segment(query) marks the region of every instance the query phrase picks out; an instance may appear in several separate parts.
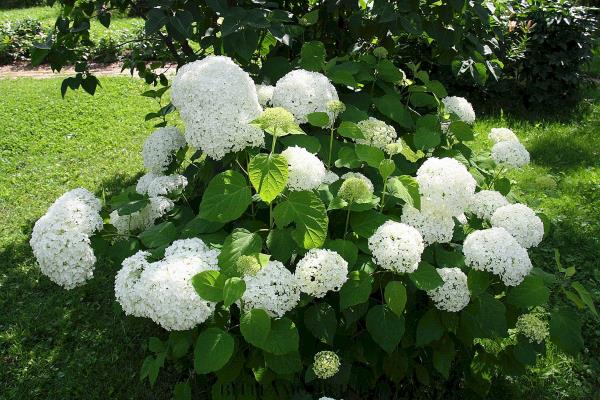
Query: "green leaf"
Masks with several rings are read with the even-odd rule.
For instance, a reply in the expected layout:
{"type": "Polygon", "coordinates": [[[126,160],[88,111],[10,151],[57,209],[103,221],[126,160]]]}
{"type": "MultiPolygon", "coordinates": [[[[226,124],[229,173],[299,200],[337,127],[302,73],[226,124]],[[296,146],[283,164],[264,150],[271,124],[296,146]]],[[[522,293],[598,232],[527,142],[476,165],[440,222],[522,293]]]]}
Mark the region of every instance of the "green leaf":
{"type": "Polygon", "coordinates": [[[285,201],[277,205],[273,212],[276,224],[280,228],[284,228],[294,221],[296,227],[292,232],[292,236],[299,245],[306,249],[321,247],[323,244],[327,235],[328,223],[329,222],[325,207],[321,200],[315,193],[307,191],[295,191],[290,193],[285,201]]]}
{"type": "Polygon", "coordinates": [[[245,281],[237,277],[233,277],[226,280],[222,291],[223,295],[224,307],[229,307],[234,303],[241,298],[245,291],[246,287],[245,281]]]}
{"type": "Polygon", "coordinates": [[[414,135],[414,144],[417,149],[431,149],[437,147],[441,142],[441,137],[438,131],[431,130],[427,128],[423,128],[419,127],[414,135]]]}
{"type": "Polygon", "coordinates": [[[317,8],[305,14],[301,17],[299,19],[299,23],[304,26],[308,26],[313,25],[317,23],[319,18],[319,9],[317,8]]]}
{"type": "Polygon", "coordinates": [[[225,240],[218,256],[218,263],[224,273],[231,274],[235,271],[235,264],[238,258],[243,255],[250,255],[258,253],[262,250],[262,240],[259,234],[250,232],[246,229],[238,228],[233,231],[225,240]]]}
{"type": "Polygon", "coordinates": [[[272,320],[271,329],[267,338],[263,344],[262,349],[270,353],[277,355],[282,355],[297,351],[299,347],[299,334],[295,324],[293,321],[286,317],[283,317],[279,319],[272,320]]]}
{"type": "Polygon", "coordinates": [[[130,215],[145,208],[150,202],[150,198],[143,198],[138,200],[134,200],[123,204],[116,209],[119,216],[130,215]]]}
{"type": "Polygon", "coordinates": [[[483,293],[478,297],[472,298],[470,303],[461,313],[461,330],[466,331],[472,339],[474,337],[487,338],[498,338],[507,336],[506,308],[503,303],[488,293],[483,293]]]}
{"type": "Polygon", "coordinates": [[[254,309],[245,313],[240,320],[240,330],[246,341],[256,347],[263,348],[264,344],[269,336],[271,329],[271,319],[265,310],[260,309],[254,309]]]}
{"type": "Polygon", "coordinates": [[[436,80],[433,80],[426,83],[427,89],[437,96],[438,99],[441,99],[447,96],[448,96],[448,94],[445,88],[441,82],[436,80]]]}
{"type": "Polygon", "coordinates": [[[49,49],[40,48],[34,47],[33,46],[30,50],[31,59],[31,63],[33,67],[35,67],[41,65],[48,55],[50,51],[49,49]]]}
{"type": "Polygon", "coordinates": [[[168,21],[168,17],[166,13],[161,9],[153,8],[148,11],[146,20],[145,25],[145,31],[147,35],[151,35],[156,32],[160,30],[168,21]]]}
{"type": "Polygon", "coordinates": [[[494,189],[501,193],[502,195],[507,196],[511,189],[511,184],[509,179],[505,177],[502,177],[494,182],[494,189]]]}
{"type": "Polygon", "coordinates": [[[325,47],[323,43],[319,41],[312,41],[310,42],[305,42],[301,49],[300,60],[300,66],[304,69],[311,71],[321,71],[325,64],[326,52],[325,47]]]}
{"type": "Polygon", "coordinates": [[[376,305],[370,309],[366,317],[366,323],[367,329],[374,341],[384,350],[389,354],[393,352],[401,340],[405,330],[405,322],[404,317],[400,317],[393,313],[388,307],[381,305],[376,305]]]}
{"type": "Polygon", "coordinates": [[[192,277],[192,284],[199,296],[205,300],[213,302],[219,302],[223,300],[223,290],[225,282],[219,271],[211,270],[207,270],[199,273],[192,277]]]}
{"type": "Polygon", "coordinates": [[[550,296],[550,291],[544,284],[543,277],[530,275],[525,278],[521,284],[508,290],[507,297],[507,302],[522,308],[527,308],[539,306],[547,303],[550,296]]]}
{"type": "Polygon", "coordinates": [[[379,62],[376,68],[377,69],[378,77],[385,81],[392,83],[396,83],[402,81],[405,77],[405,73],[395,66],[393,62],[387,59],[383,59],[379,61],[379,62]]]}
{"type": "Polygon", "coordinates": [[[321,148],[321,144],[317,138],[312,136],[306,135],[292,135],[281,138],[280,141],[287,147],[299,146],[305,149],[309,152],[314,154],[318,153],[321,148]]]}
{"type": "Polygon", "coordinates": [[[558,348],[570,354],[574,355],[578,353],[583,349],[584,345],[583,339],[581,335],[581,324],[578,318],[571,312],[565,309],[552,311],[550,323],[550,337],[553,343],[556,344],[558,348]]]}
{"type": "Polygon", "coordinates": [[[191,238],[196,237],[201,234],[212,233],[219,231],[223,228],[224,224],[222,223],[211,221],[206,220],[197,216],[187,222],[183,228],[180,233],[180,238],[191,238]]]}
{"type": "Polygon", "coordinates": [[[594,316],[598,318],[598,313],[595,306],[591,295],[587,289],[579,282],[572,282],[571,287],[575,289],[582,301],[594,315],[594,316]]]}
{"type": "Polygon", "coordinates": [[[490,278],[488,273],[484,271],[480,271],[471,269],[468,274],[468,287],[470,291],[473,296],[477,296],[485,292],[488,287],[490,282],[490,278]]]}
{"type": "Polygon", "coordinates": [[[412,129],[414,126],[410,112],[405,107],[398,96],[393,94],[387,94],[382,97],[373,99],[373,101],[379,111],[384,115],[398,123],[401,127],[408,129],[412,129]]]}
{"type": "Polygon", "coordinates": [[[399,281],[390,281],[386,286],[384,294],[384,298],[386,303],[391,310],[398,316],[402,316],[404,310],[406,305],[407,299],[407,294],[405,286],[399,281]]]}
{"type": "Polygon", "coordinates": [[[323,112],[315,112],[311,113],[306,116],[309,123],[314,126],[322,128],[328,126],[330,122],[328,113],[323,112]]]}
{"type": "Polygon", "coordinates": [[[451,365],[456,353],[454,344],[452,340],[446,337],[440,345],[436,346],[433,353],[433,364],[435,369],[443,375],[446,379],[449,377],[451,365]]]}
{"type": "Polygon", "coordinates": [[[304,321],[307,328],[312,333],[314,337],[327,344],[332,346],[337,326],[337,321],[334,309],[327,303],[322,302],[313,305],[306,310],[304,314],[304,321]]]}
{"type": "Polygon", "coordinates": [[[343,310],[349,307],[367,302],[371,292],[374,280],[372,276],[366,272],[361,270],[356,271],[352,271],[349,273],[347,282],[342,287],[339,293],[340,297],[340,309],[343,310]]]}
{"type": "Polygon", "coordinates": [[[229,170],[217,175],[210,181],[204,193],[200,206],[199,216],[207,220],[225,223],[231,221],[238,219],[245,211],[251,202],[251,192],[243,175],[237,171],[229,170]]]}
{"type": "Polygon", "coordinates": [[[364,136],[361,130],[356,123],[348,121],[342,121],[340,125],[337,130],[338,134],[344,137],[356,140],[359,139],[364,139],[364,136]]]}
{"type": "Polygon", "coordinates": [[[295,242],[292,237],[289,229],[271,229],[267,238],[267,246],[273,258],[284,263],[288,261],[292,256],[297,247],[295,242]]]}
{"type": "Polygon", "coordinates": [[[416,107],[425,107],[436,108],[439,104],[435,97],[427,93],[419,92],[411,93],[409,100],[412,105],[416,107]]]}
{"type": "Polygon", "coordinates": [[[380,213],[373,210],[357,213],[352,214],[350,222],[352,229],[355,233],[364,238],[370,238],[379,227],[385,223],[388,219],[386,216],[380,213]]]}
{"type": "Polygon", "coordinates": [[[168,245],[173,242],[176,238],[177,234],[177,230],[175,226],[172,222],[164,222],[154,226],[146,230],[139,235],[141,242],[148,248],[155,248],[168,245]]]}
{"type": "Polygon", "coordinates": [[[356,263],[358,255],[358,250],[357,246],[353,243],[349,241],[340,239],[333,240],[327,241],[324,247],[331,250],[336,251],[343,258],[348,262],[349,266],[352,266],[356,263]]]}
{"type": "Polygon", "coordinates": [[[355,152],[358,158],[362,161],[366,162],[370,166],[374,168],[378,168],[381,162],[384,160],[385,156],[382,150],[368,145],[356,144],[355,147],[355,152]]]}
{"type": "Polygon", "coordinates": [[[435,341],[439,340],[443,336],[444,328],[435,309],[430,309],[422,316],[417,325],[416,336],[416,346],[421,347],[435,341]]]}
{"type": "Polygon", "coordinates": [[[407,175],[404,175],[396,177],[391,177],[388,181],[386,188],[388,193],[394,197],[403,200],[407,204],[417,209],[420,209],[420,197],[418,184],[415,178],[407,175]]]}
{"type": "Polygon", "coordinates": [[[207,329],[200,333],[197,339],[194,351],[194,368],[198,374],[205,374],[217,371],[223,367],[229,360],[233,354],[234,350],[234,339],[230,334],[218,328],[207,328],[207,329]]]}
{"type": "Polygon", "coordinates": [[[335,162],[335,166],[339,168],[357,168],[362,164],[356,154],[355,149],[349,146],[344,146],[340,148],[338,154],[338,158],[335,162]]]}
{"type": "Polygon", "coordinates": [[[250,180],[252,184],[263,201],[270,203],[283,191],[286,185],[288,177],[288,163],[286,158],[279,154],[258,154],[252,158],[248,166],[248,172],[250,180]]]}
{"type": "Polygon", "coordinates": [[[417,287],[422,290],[427,291],[432,290],[442,285],[443,285],[444,281],[438,273],[435,267],[428,263],[423,260],[419,265],[418,269],[410,274],[409,275],[410,278],[417,287]]]}
{"type": "Polygon", "coordinates": [[[384,181],[390,176],[394,173],[396,167],[394,161],[390,159],[385,159],[380,162],[378,169],[384,181]]]}
{"type": "Polygon", "coordinates": [[[298,372],[302,370],[302,364],[301,360],[300,355],[297,351],[291,353],[283,355],[276,355],[266,352],[264,353],[264,357],[266,365],[272,370],[276,373],[280,375],[287,375],[292,374],[298,372]]]}
{"type": "Polygon", "coordinates": [[[188,381],[184,381],[186,382],[180,382],[175,384],[173,394],[174,400],[192,400],[192,395],[191,388],[188,381]]]}
{"type": "Polygon", "coordinates": [[[471,126],[462,121],[454,121],[450,123],[449,131],[460,141],[471,141],[474,139],[474,135],[473,130],[471,126]]]}

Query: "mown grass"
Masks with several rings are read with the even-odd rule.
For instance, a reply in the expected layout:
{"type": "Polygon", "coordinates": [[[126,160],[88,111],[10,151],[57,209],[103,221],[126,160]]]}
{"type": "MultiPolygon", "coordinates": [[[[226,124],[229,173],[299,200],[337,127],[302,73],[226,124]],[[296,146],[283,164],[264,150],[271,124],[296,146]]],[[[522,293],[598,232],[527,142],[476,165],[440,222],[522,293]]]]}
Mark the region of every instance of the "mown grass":
{"type": "MultiPolygon", "coordinates": [[[[126,78],[102,78],[103,88],[93,97],[70,91],[62,101],[59,92],[60,80],[0,80],[3,106],[0,110],[0,283],[0,399],[170,399],[171,388],[178,376],[173,371],[161,372],[157,386],[152,389],[145,383],[138,383],[138,371],[145,354],[145,343],[148,336],[164,334],[149,321],[124,316],[114,300],[113,286],[116,267],[99,263],[93,279],[85,286],[66,292],[39,273],[27,242],[33,223],[60,194],[74,187],[83,186],[97,193],[126,185],[142,168],[139,150],[151,127],[143,122],[143,115],[156,107],[153,102],[138,95],[145,89],[142,83],[126,78]]],[[[577,276],[592,292],[596,300],[600,301],[600,275],[597,258],[600,252],[600,92],[596,90],[578,114],[568,121],[525,120],[513,117],[482,117],[476,126],[477,136],[475,147],[488,150],[487,133],[491,127],[506,126],[515,130],[532,154],[532,165],[509,175],[516,186],[516,197],[548,215],[555,225],[544,244],[531,252],[535,265],[554,270],[553,249],[559,247],[564,264],[577,266],[577,276]]],[[[490,398],[569,399],[599,398],[595,388],[600,387],[600,327],[583,312],[586,353],[576,358],[567,357],[553,350],[525,377],[499,379],[493,386],[490,398]]]]}

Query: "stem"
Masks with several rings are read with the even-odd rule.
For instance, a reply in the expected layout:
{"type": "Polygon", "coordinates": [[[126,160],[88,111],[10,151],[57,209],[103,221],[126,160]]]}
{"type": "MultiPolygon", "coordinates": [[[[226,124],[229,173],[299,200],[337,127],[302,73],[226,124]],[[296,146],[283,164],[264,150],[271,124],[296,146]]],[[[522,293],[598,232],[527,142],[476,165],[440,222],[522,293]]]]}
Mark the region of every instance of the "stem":
{"type": "Polygon", "coordinates": [[[275,148],[277,136],[275,135],[273,135],[273,139],[272,144],[271,153],[272,155],[275,151],[275,148]]]}
{"type": "Polygon", "coordinates": [[[385,199],[387,182],[387,178],[384,182],[383,187],[381,199],[380,204],[380,213],[384,212],[383,211],[385,199]]]}
{"type": "Polygon", "coordinates": [[[333,139],[334,133],[333,124],[330,131],[329,151],[328,155],[327,168],[329,169],[331,165],[332,151],[333,139]]]}
{"type": "Polygon", "coordinates": [[[273,202],[269,203],[269,229],[272,229],[274,224],[273,223],[273,216],[272,203],[273,202]]]}
{"type": "Polygon", "coordinates": [[[348,208],[345,223],[345,227],[344,234],[343,238],[345,238],[347,234],[348,230],[350,214],[351,211],[350,208],[352,204],[352,203],[348,205],[348,208]]]}

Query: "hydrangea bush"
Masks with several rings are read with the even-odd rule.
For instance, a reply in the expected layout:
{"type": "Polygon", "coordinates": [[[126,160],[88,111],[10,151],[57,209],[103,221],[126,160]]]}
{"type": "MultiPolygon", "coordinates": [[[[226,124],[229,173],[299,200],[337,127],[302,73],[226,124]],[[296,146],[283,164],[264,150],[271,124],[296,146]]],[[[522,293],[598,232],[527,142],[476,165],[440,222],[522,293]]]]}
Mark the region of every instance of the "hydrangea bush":
{"type": "Polygon", "coordinates": [[[30,243],[43,273],[67,290],[91,280],[97,257],[118,262],[114,293],[125,314],[149,319],[170,332],[163,338],[151,338],[140,376],[154,384],[161,368],[175,365],[182,377],[174,392],[176,398],[189,398],[192,381],[211,385],[214,399],[242,384],[260,388],[263,398],[319,398],[392,393],[399,388],[410,394],[422,387],[443,387],[445,381],[459,382],[454,387],[484,395],[493,375],[523,373],[550,340],[564,351],[577,352],[582,346],[577,319],[564,310],[549,310],[550,291],[567,284],[531,262],[527,251],[543,240],[545,220],[525,205],[516,203],[503,170],[524,166],[530,157],[513,132],[505,128],[491,130],[490,139],[495,143],[491,151],[478,153],[469,148],[476,113],[466,99],[448,96],[442,84],[410,64],[410,76],[389,61],[382,50],[353,59],[332,59],[323,72],[344,69],[351,78],[347,85],[334,86],[322,72],[295,69],[271,84],[258,82],[226,56],[210,56],[181,67],[171,85],[171,98],[186,128],[161,127],[149,136],[142,150],[146,172],[137,183],[103,204],[83,188],[64,194],[35,225],[30,243]]]}

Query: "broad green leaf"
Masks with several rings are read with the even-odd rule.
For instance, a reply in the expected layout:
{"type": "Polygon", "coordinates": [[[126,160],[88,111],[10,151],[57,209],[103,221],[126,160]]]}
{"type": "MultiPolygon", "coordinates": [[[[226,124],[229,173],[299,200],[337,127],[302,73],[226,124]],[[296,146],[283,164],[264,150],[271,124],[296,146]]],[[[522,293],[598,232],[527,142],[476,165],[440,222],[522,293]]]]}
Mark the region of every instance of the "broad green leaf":
{"type": "Polygon", "coordinates": [[[331,250],[335,251],[347,261],[350,267],[356,263],[358,255],[358,249],[356,245],[348,240],[337,239],[335,240],[331,240],[326,242],[324,247],[331,250]]]}
{"type": "Polygon", "coordinates": [[[575,289],[582,301],[594,315],[594,316],[598,318],[598,313],[595,306],[591,295],[587,289],[579,282],[572,282],[571,287],[575,289]]]}
{"type": "Polygon", "coordinates": [[[307,191],[294,191],[289,194],[286,200],[278,204],[275,208],[273,212],[276,224],[280,228],[284,228],[293,222],[296,228],[292,231],[292,236],[299,245],[306,249],[321,247],[323,244],[327,235],[328,222],[329,222],[325,207],[320,199],[315,193],[307,191]]]}
{"type": "Polygon", "coordinates": [[[225,240],[218,256],[218,263],[224,273],[231,275],[235,270],[235,264],[238,258],[243,255],[251,255],[261,252],[263,243],[259,234],[250,232],[246,229],[238,228],[233,231],[225,240]]]}
{"type": "Polygon", "coordinates": [[[427,128],[423,128],[419,127],[414,135],[414,144],[417,149],[421,149],[423,150],[435,148],[437,146],[441,143],[441,134],[437,131],[431,130],[427,128]]]}
{"type": "Polygon", "coordinates": [[[271,229],[267,237],[267,246],[273,258],[284,263],[288,261],[292,256],[297,247],[297,246],[291,235],[291,229],[271,229]]]}
{"type": "Polygon", "coordinates": [[[393,62],[387,59],[383,59],[379,61],[379,62],[376,68],[378,75],[378,77],[385,81],[392,83],[397,83],[402,81],[405,77],[405,73],[395,66],[393,62]]]}
{"type": "Polygon", "coordinates": [[[310,41],[312,42],[307,42],[302,46],[301,51],[300,66],[304,69],[311,71],[321,71],[325,64],[326,52],[325,47],[323,43],[319,41],[310,41]]]}
{"type": "Polygon", "coordinates": [[[155,248],[168,245],[173,242],[176,238],[177,234],[177,230],[175,226],[172,222],[163,222],[163,223],[153,226],[140,234],[139,238],[144,245],[148,248],[155,248]]]}
{"type": "Polygon", "coordinates": [[[452,134],[460,141],[471,141],[474,139],[474,135],[473,130],[471,126],[462,121],[453,121],[450,125],[449,129],[452,134]]]}
{"type": "Polygon", "coordinates": [[[550,323],[550,337],[553,343],[560,349],[572,355],[579,353],[583,349],[584,343],[581,334],[581,324],[578,318],[571,312],[565,309],[563,310],[552,311],[550,323]]]}
{"type": "Polygon", "coordinates": [[[292,374],[298,372],[302,370],[302,364],[301,360],[300,355],[297,351],[288,354],[282,355],[276,355],[266,352],[264,353],[264,357],[266,365],[277,374],[282,375],[287,375],[292,374]]]}
{"type": "Polygon", "coordinates": [[[445,88],[441,82],[436,80],[432,80],[426,83],[427,89],[437,96],[438,99],[441,99],[447,96],[448,96],[448,94],[445,88]]]}
{"type": "Polygon", "coordinates": [[[271,319],[265,310],[259,309],[253,309],[243,315],[240,320],[240,330],[246,341],[256,347],[262,348],[270,333],[271,329],[271,319]]]}
{"type": "Polygon", "coordinates": [[[188,381],[184,381],[186,382],[180,382],[175,384],[173,394],[174,400],[192,400],[192,395],[191,388],[188,381]]]}
{"type": "Polygon", "coordinates": [[[409,274],[410,278],[413,282],[419,289],[427,291],[432,290],[442,285],[443,285],[444,281],[438,273],[435,267],[428,263],[423,260],[419,265],[417,270],[409,274]]]}
{"type": "Polygon", "coordinates": [[[488,293],[483,293],[479,296],[471,299],[470,303],[461,313],[461,324],[460,328],[464,333],[468,333],[469,337],[492,338],[501,338],[507,335],[506,309],[503,303],[488,293]]]}
{"type": "Polygon", "coordinates": [[[199,216],[207,220],[225,223],[231,221],[238,219],[245,211],[251,202],[251,192],[243,175],[236,171],[228,170],[217,175],[210,181],[204,193],[200,206],[199,216]]]}
{"type": "Polygon", "coordinates": [[[364,139],[364,136],[360,128],[354,122],[346,121],[342,121],[340,125],[337,130],[338,134],[344,137],[356,140],[357,139],[364,139]]]}
{"type": "Polygon", "coordinates": [[[197,339],[194,351],[194,368],[198,374],[205,374],[217,371],[223,367],[229,360],[233,354],[234,350],[234,339],[230,334],[218,328],[207,328],[207,329],[200,333],[197,339]]]}
{"type": "Polygon", "coordinates": [[[279,154],[258,154],[252,158],[248,166],[248,172],[251,183],[263,201],[270,203],[283,191],[286,185],[288,177],[288,163],[286,158],[279,154]]]}
{"type": "Polygon", "coordinates": [[[444,329],[437,312],[435,309],[430,309],[422,316],[417,325],[416,336],[416,346],[423,346],[440,339],[444,333],[444,329]]]}
{"type": "Polygon", "coordinates": [[[363,212],[359,213],[355,213],[351,215],[350,224],[353,231],[360,236],[364,238],[370,238],[379,227],[385,223],[388,219],[386,216],[380,213],[373,210],[363,212]]]}
{"type": "Polygon", "coordinates": [[[402,316],[407,300],[407,294],[405,286],[399,281],[390,281],[386,286],[384,294],[384,298],[386,303],[391,310],[398,316],[402,316]]]}
{"type": "Polygon", "coordinates": [[[472,296],[477,296],[485,292],[488,287],[490,282],[490,278],[488,273],[484,271],[480,271],[471,269],[468,274],[468,287],[470,291],[472,296]]]}
{"type": "Polygon", "coordinates": [[[267,338],[263,344],[262,349],[270,353],[277,355],[282,355],[297,351],[299,347],[299,334],[295,324],[293,321],[286,317],[283,317],[279,319],[272,320],[271,329],[267,338]]]}
{"type": "Polygon", "coordinates": [[[351,271],[348,276],[348,280],[343,286],[340,291],[340,309],[343,310],[349,307],[367,302],[371,292],[374,280],[372,276],[364,271],[361,270],[357,271],[351,271]]]}
{"type": "Polygon", "coordinates": [[[292,136],[287,136],[280,139],[281,143],[282,143],[287,147],[297,146],[301,147],[305,149],[309,152],[314,154],[318,153],[321,148],[321,144],[317,138],[312,136],[306,135],[290,135],[292,136]]]}
{"type": "Polygon", "coordinates": [[[413,129],[414,124],[410,113],[402,103],[399,97],[393,94],[387,94],[382,97],[374,98],[373,101],[379,111],[384,115],[398,123],[401,127],[408,129],[413,129]]]}
{"type": "Polygon", "coordinates": [[[308,26],[313,25],[317,23],[319,18],[319,9],[317,8],[305,14],[301,17],[299,19],[299,23],[304,26],[308,26]]]}
{"type": "Polygon", "coordinates": [[[358,158],[362,161],[366,162],[370,166],[374,168],[378,168],[380,164],[384,159],[385,155],[382,150],[368,145],[360,144],[355,144],[355,152],[358,158]]]}
{"type": "Polygon", "coordinates": [[[376,305],[369,310],[366,319],[366,323],[367,329],[374,341],[384,350],[389,354],[393,352],[401,340],[405,330],[405,321],[403,316],[399,317],[391,311],[388,307],[381,305],[376,305]]]}
{"type": "Polygon", "coordinates": [[[527,308],[539,306],[547,303],[550,295],[550,291],[544,284],[543,278],[531,275],[525,278],[521,284],[508,290],[507,297],[507,302],[522,308],[527,308]]]}
{"type": "Polygon", "coordinates": [[[223,295],[224,307],[228,307],[241,298],[245,291],[246,287],[245,281],[237,277],[233,277],[226,280],[222,291],[223,295]]]}
{"type": "Polygon", "coordinates": [[[534,344],[530,343],[529,340],[521,336],[519,336],[516,345],[512,349],[513,354],[517,360],[521,363],[525,365],[531,365],[535,364],[537,357],[537,352],[535,348],[534,344]]]}
{"type": "Polygon", "coordinates": [[[505,177],[501,177],[503,178],[497,179],[494,183],[494,189],[501,193],[502,195],[507,196],[511,189],[511,183],[509,179],[505,177]]]}
{"type": "Polygon", "coordinates": [[[416,107],[427,107],[434,108],[438,106],[438,100],[433,96],[427,93],[418,92],[416,93],[411,93],[409,100],[412,105],[416,107]]]}
{"type": "Polygon", "coordinates": [[[304,314],[304,322],[309,331],[318,339],[324,343],[332,345],[337,326],[337,321],[334,309],[327,303],[322,302],[320,303],[314,304],[307,309],[304,314]]]}
{"type": "Polygon", "coordinates": [[[307,115],[307,119],[310,124],[316,127],[320,127],[320,128],[328,126],[330,122],[328,113],[323,112],[314,112],[307,115]]]}
{"type": "Polygon", "coordinates": [[[339,168],[357,168],[362,164],[355,151],[355,149],[349,146],[344,146],[340,148],[338,154],[338,158],[335,162],[335,166],[339,168]]]}
{"type": "Polygon", "coordinates": [[[420,197],[418,184],[415,178],[407,175],[403,175],[389,178],[386,188],[388,193],[392,196],[402,200],[407,204],[417,209],[420,209],[420,197]]]}
{"type": "Polygon", "coordinates": [[[192,277],[192,284],[199,296],[205,300],[213,302],[219,302],[223,300],[223,291],[225,280],[219,271],[212,270],[208,270],[199,273],[192,277]]]}
{"type": "Polygon", "coordinates": [[[212,233],[216,232],[222,229],[224,225],[223,223],[211,221],[206,220],[197,216],[187,222],[183,228],[180,233],[180,238],[191,238],[196,237],[201,234],[212,233]]]}
{"type": "Polygon", "coordinates": [[[130,201],[122,205],[117,209],[116,209],[119,216],[123,216],[132,214],[146,207],[150,202],[150,198],[142,198],[142,199],[130,201]]]}
{"type": "Polygon", "coordinates": [[[454,342],[446,337],[441,343],[434,348],[433,357],[433,364],[435,369],[442,374],[445,378],[449,377],[451,365],[456,353],[454,342]]]}
{"type": "Polygon", "coordinates": [[[385,159],[380,162],[378,169],[384,181],[390,176],[394,173],[396,167],[394,161],[390,159],[385,159]]]}

